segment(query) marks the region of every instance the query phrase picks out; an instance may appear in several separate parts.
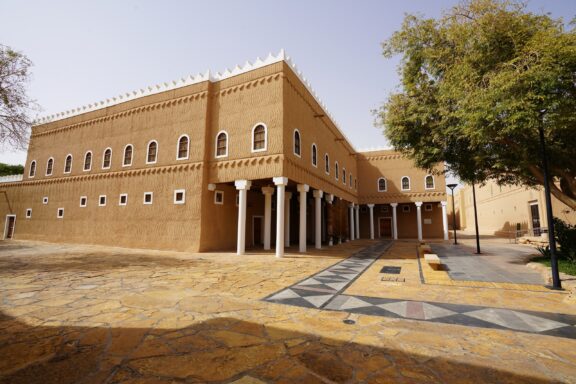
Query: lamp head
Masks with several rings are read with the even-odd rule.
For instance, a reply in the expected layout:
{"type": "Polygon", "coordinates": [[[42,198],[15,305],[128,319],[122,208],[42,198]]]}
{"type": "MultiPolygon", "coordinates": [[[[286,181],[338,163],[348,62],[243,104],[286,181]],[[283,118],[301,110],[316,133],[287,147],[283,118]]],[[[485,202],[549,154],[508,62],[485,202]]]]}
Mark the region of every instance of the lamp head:
{"type": "Polygon", "coordinates": [[[452,184],[447,184],[447,187],[451,189],[452,191],[456,188],[458,184],[454,184],[456,183],[452,184]]]}

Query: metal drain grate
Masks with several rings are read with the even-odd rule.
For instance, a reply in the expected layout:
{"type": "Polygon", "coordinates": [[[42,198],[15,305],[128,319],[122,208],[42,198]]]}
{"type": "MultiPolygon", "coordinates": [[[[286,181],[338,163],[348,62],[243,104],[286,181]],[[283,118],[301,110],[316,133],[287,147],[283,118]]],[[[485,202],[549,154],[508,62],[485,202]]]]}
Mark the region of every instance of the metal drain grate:
{"type": "Polygon", "coordinates": [[[385,266],[381,269],[380,273],[391,274],[400,274],[401,268],[402,267],[394,266],[385,266]]]}
{"type": "Polygon", "coordinates": [[[405,282],[405,278],[395,277],[387,276],[385,276],[381,278],[381,281],[392,282],[405,282]]]}

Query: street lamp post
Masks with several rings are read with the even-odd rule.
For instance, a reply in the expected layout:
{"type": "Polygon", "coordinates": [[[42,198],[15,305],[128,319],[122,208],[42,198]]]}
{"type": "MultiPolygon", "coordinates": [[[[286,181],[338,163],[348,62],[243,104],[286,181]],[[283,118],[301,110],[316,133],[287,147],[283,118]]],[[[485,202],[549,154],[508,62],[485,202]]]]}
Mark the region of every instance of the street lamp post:
{"type": "Polygon", "coordinates": [[[556,248],[554,228],[552,207],[550,190],[547,159],[544,132],[544,116],[546,112],[546,108],[539,111],[540,122],[538,127],[539,131],[540,145],[544,178],[544,182],[546,205],[548,230],[549,244],[551,259],[552,278],[553,282],[552,289],[561,289],[561,283],[559,275],[557,255],[556,254],[556,248]]]}
{"type": "Polygon", "coordinates": [[[459,244],[457,243],[456,224],[455,207],[454,194],[454,190],[457,186],[457,184],[448,184],[447,186],[451,191],[452,196],[453,214],[453,223],[454,241],[454,245],[455,245],[459,244]]]}
{"type": "Polygon", "coordinates": [[[477,254],[481,254],[480,246],[479,233],[478,221],[477,212],[476,198],[475,191],[475,185],[473,182],[472,184],[473,203],[474,209],[475,228],[476,236],[476,240],[477,254]]]}

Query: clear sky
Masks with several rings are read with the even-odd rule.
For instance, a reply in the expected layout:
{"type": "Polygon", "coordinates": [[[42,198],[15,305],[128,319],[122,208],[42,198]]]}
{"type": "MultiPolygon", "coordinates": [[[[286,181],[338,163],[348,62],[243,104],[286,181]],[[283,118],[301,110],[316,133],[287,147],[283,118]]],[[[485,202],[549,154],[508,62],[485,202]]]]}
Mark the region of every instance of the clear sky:
{"type": "MultiPolygon", "coordinates": [[[[380,43],[400,27],[405,13],[417,13],[434,18],[457,1],[404,0],[400,1],[370,0],[318,0],[142,1],[129,0],[69,1],[52,0],[47,1],[0,0],[0,42],[26,54],[34,63],[30,94],[43,107],[42,116],[60,112],[147,86],[210,70],[221,71],[284,48],[303,72],[356,149],[387,145],[380,130],[374,127],[371,110],[379,106],[398,85],[397,59],[389,60],[382,58],[380,43]]],[[[576,0],[531,0],[528,7],[535,12],[546,12],[569,21],[576,14],[576,0]]],[[[0,162],[24,164],[25,152],[10,152],[3,150],[0,154],[0,162]]]]}

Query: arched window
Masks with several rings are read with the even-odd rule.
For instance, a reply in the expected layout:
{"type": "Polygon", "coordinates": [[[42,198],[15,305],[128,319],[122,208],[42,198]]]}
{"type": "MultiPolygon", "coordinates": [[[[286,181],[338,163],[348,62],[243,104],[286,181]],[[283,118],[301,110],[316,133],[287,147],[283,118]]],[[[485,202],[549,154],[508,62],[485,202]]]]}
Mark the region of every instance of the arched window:
{"type": "Polygon", "coordinates": [[[53,166],[54,160],[53,158],[49,158],[47,162],[46,171],[46,176],[48,176],[52,175],[53,171],[53,166]]]}
{"type": "Polygon", "coordinates": [[[252,131],[252,152],[258,152],[267,150],[267,127],[263,124],[257,124],[252,131]]]}
{"type": "Polygon", "coordinates": [[[346,185],[347,180],[346,177],[346,170],[347,169],[343,168],[342,175],[342,180],[344,185],[346,185]]]}
{"type": "Polygon", "coordinates": [[[127,144],[124,150],[123,166],[130,166],[132,165],[133,153],[133,147],[131,144],[127,144]]]}
{"type": "Polygon", "coordinates": [[[102,165],[102,169],[109,169],[111,166],[111,160],[112,152],[111,148],[108,148],[104,150],[102,165]]]}
{"type": "Polygon", "coordinates": [[[406,176],[403,176],[401,180],[401,184],[402,190],[410,190],[410,178],[406,176]]]}
{"type": "Polygon", "coordinates": [[[33,178],[35,176],[36,168],[36,161],[34,160],[30,163],[29,176],[31,178],[33,178]]]}
{"type": "Polygon", "coordinates": [[[330,174],[330,164],[329,155],[327,154],[325,154],[325,170],[326,174],[330,174]]]}
{"type": "Polygon", "coordinates": [[[228,155],[228,137],[227,132],[223,131],[221,131],[217,134],[216,141],[216,158],[225,157],[229,156],[228,155]]]}
{"type": "Polygon", "coordinates": [[[338,180],[339,180],[339,166],[337,160],[335,163],[335,179],[338,180]]]}
{"type": "Polygon", "coordinates": [[[92,152],[89,151],[85,153],[84,166],[83,170],[86,171],[90,171],[91,169],[92,156],[92,152]]]}
{"type": "Polygon", "coordinates": [[[313,143],[311,149],[311,157],[312,165],[315,167],[317,167],[317,148],[316,144],[313,143]]]}
{"type": "Polygon", "coordinates": [[[66,156],[65,163],[64,173],[69,173],[71,172],[72,164],[72,156],[73,155],[69,154],[66,156]]]}
{"type": "Polygon", "coordinates": [[[148,143],[147,154],[147,158],[146,163],[149,164],[153,164],[157,162],[158,143],[154,140],[153,140],[148,143]]]}
{"type": "Polygon", "coordinates": [[[387,190],[387,182],[385,178],[382,177],[378,179],[377,188],[378,188],[378,192],[386,192],[387,190]]]}
{"type": "Polygon", "coordinates": [[[293,151],[296,156],[301,157],[301,141],[300,132],[296,129],[295,131],[294,129],[294,134],[293,151]]]}
{"type": "Polygon", "coordinates": [[[189,155],[189,137],[187,135],[183,135],[178,138],[177,154],[177,160],[181,160],[188,159],[189,155]]]}
{"type": "Polygon", "coordinates": [[[350,172],[349,177],[349,186],[351,189],[353,181],[353,176],[350,172]]]}
{"type": "Polygon", "coordinates": [[[434,177],[431,175],[427,175],[425,178],[425,188],[428,189],[433,189],[435,188],[434,177]]]}

